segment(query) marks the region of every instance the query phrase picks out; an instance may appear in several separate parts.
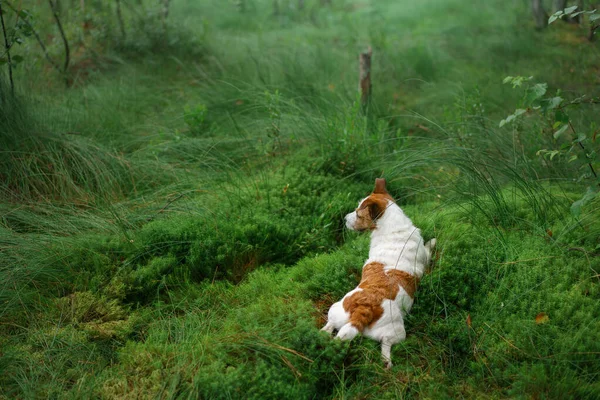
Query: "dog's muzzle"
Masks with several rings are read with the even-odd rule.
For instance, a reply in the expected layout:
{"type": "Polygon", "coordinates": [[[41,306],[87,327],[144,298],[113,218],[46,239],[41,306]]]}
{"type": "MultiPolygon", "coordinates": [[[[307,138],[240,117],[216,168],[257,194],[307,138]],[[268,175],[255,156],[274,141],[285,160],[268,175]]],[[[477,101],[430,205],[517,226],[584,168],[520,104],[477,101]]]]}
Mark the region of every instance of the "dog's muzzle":
{"type": "Polygon", "coordinates": [[[348,229],[352,230],[356,230],[355,226],[356,220],[357,219],[356,212],[351,212],[353,213],[350,213],[345,216],[346,226],[348,229]]]}

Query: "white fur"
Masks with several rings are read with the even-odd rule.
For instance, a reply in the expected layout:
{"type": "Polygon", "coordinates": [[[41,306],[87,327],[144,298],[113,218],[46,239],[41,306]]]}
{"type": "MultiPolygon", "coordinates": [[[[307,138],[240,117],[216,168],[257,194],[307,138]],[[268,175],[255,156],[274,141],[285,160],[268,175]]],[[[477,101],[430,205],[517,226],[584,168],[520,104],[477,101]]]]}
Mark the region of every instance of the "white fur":
{"type": "MultiPolygon", "coordinates": [[[[431,258],[431,253],[435,245],[435,238],[424,245],[420,231],[404,213],[399,206],[392,201],[388,201],[387,208],[383,214],[376,222],[376,228],[372,230],[369,255],[365,265],[374,262],[382,263],[386,271],[395,269],[407,272],[419,278],[423,276],[425,269],[431,258]]],[[[383,316],[371,326],[364,328],[363,335],[380,342],[382,346],[382,356],[387,368],[391,367],[391,346],[405,339],[404,317],[410,310],[414,301],[400,285],[398,294],[394,300],[385,299],[381,305],[384,310],[383,316]]],[[[349,323],[350,314],[343,309],[343,300],[355,292],[363,289],[357,288],[345,295],[339,302],[332,305],[328,314],[328,321],[323,330],[329,333],[338,330],[337,338],[344,340],[351,340],[358,334],[358,330],[349,323]]],[[[345,216],[347,228],[354,230],[357,219],[356,211],[345,216]]]]}

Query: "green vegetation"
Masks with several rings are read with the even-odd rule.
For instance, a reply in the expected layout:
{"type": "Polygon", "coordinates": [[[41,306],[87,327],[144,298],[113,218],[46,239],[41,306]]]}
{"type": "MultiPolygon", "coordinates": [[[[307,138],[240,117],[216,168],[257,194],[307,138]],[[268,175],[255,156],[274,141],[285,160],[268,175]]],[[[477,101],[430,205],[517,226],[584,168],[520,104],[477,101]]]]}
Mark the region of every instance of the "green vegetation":
{"type": "Polygon", "coordinates": [[[17,3],[1,1],[12,59],[1,49],[0,110],[0,398],[596,398],[600,397],[600,214],[597,145],[600,47],[587,39],[588,27],[556,21],[543,31],[536,31],[526,2],[444,0],[398,1],[245,0],[225,2],[181,0],[175,1],[53,2],[70,47],[69,58],[47,1],[17,3]],[[368,238],[344,230],[343,217],[382,175],[392,194],[427,238],[438,237],[436,260],[421,284],[407,322],[408,340],[393,347],[394,368],[384,370],[377,343],[364,339],[342,344],[319,331],[329,306],[357,284],[368,249],[368,238]],[[358,54],[368,46],[373,48],[373,98],[365,113],[358,102],[358,54]],[[11,63],[15,96],[7,70],[11,63]]]}

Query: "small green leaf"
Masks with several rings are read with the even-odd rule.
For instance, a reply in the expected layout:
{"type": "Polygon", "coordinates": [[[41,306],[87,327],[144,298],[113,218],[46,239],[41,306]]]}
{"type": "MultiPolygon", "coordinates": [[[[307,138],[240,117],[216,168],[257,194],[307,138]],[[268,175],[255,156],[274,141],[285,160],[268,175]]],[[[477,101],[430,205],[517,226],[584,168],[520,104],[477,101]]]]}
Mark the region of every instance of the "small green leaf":
{"type": "Polygon", "coordinates": [[[582,14],[587,15],[595,13],[595,10],[591,10],[593,11],[579,11],[571,15],[571,18],[575,18],[575,17],[580,15],[582,14]]]}
{"type": "Polygon", "coordinates": [[[13,55],[12,58],[12,62],[15,64],[17,64],[23,61],[25,59],[22,56],[18,55],[13,55]]]}
{"type": "Polygon", "coordinates": [[[517,109],[513,114],[508,116],[507,118],[502,120],[499,125],[499,127],[503,127],[504,125],[513,121],[518,117],[523,114],[527,112],[527,110],[525,109],[517,109]]]}
{"type": "Polygon", "coordinates": [[[542,96],[546,93],[547,89],[547,84],[545,83],[538,83],[532,87],[532,91],[538,98],[542,96]]]}
{"type": "Polygon", "coordinates": [[[543,110],[544,114],[549,110],[555,109],[559,107],[562,104],[563,100],[561,97],[558,96],[550,98],[544,99],[541,102],[542,108],[542,112],[543,110]]]}
{"type": "Polygon", "coordinates": [[[563,99],[559,96],[558,96],[551,98],[549,101],[549,108],[552,109],[559,107],[563,101],[563,99]]]}
{"type": "Polygon", "coordinates": [[[593,22],[600,19],[600,14],[593,14],[595,15],[591,15],[589,18],[590,21],[593,22]]]}
{"type": "Polygon", "coordinates": [[[516,117],[517,117],[527,112],[527,110],[525,109],[517,109],[513,115],[516,117]]]}
{"type": "Polygon", "coordinates": [[[514,89],[515,88],[522,86],[523,82],[529,81],[530,80],[534,78],[532,76],[528,77],[518,76],[514,77],[510,76],[507,76],[503,81],[504,84],[509,83],[513,84],[512,85],[514,89]]]}
{"type": "Polygon", "coordinates": [[[7,63],[8,61],[6,57],[0,57],[0,65],[3,65],[7,63]]]}
{"type": "Polygon", "coordinates": [[[570,151],[572,148],[574,144],[571,142],[572,143],[567,142],[563,142],[560,146],[559,149],[562,151],[570,151]]]}
{"type": "Polygon", "coordinates": [[[19,17],[26,19],[32,16],[32,14],[26,9],[21,9],[18,13],[19,17]]]}
{"type": "Polygon", "coordinates": [[[571,213],[576,217],[580,216],[581,212],[581,208],[595,198],[598,193],[598,192],[591,187],[588,187],[586,192],[584,196],[579,200],[574,202],[571,206],[571,213]]]}
{"type": "Polygon", "coordinates": [[[564,124],[568,124],[570,120],[569,116],[563,111],[561,110],[556,110],[555,115],[555,120],[564,124]]]}
{"type": "Polygon", "coordinates": [[[561,17],[563,15],[562,11],[560,11],[556,13],[549,17],[548,24],[551,24],[561,17]]]}
{"type": "Polygon", "coordinates": [[[569,7],[564,9],[564,13],[567,15],[571,14],[579,7],[577,6],[571,6],[573,7],[569,7]]]}
{"type": "Polygon", "coordinates": [[[556,139],[558,139],[569,127],[570,126],[565,124],[557,131],[553,134],[553,137],[556,139]]]}
{"type": "Polygon", "coordinates": [[[544,96],[547,90],[547,84],[545,83],[538,83],[531,87],[527,90],[527,94],[525,98],[525,101],[527,105],[531,105],[537,100],[544,96]]]}
{"type": "Polygon", "coordinates": [[[577,155],[573,155],[569,158],[568,162],[570,163],[578,159],[578,156],[577,155]]]}

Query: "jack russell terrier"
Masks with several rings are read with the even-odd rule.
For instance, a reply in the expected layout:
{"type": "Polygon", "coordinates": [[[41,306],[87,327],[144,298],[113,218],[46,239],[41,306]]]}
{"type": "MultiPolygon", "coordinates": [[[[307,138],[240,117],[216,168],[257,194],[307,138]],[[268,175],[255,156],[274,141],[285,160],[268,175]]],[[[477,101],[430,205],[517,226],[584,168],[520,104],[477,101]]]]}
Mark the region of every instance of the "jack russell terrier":
{"type": "Polygon", "coordinates": [[[371,231],[371,238],[369,256],[363,267],[361,281],[357,287],[345,295],[342,300],[332,305],[328,313],[328,323],[321,329],[331,334],[338,329],[337,338],[344,340],[352,340],[359,332],[368,337],[381,343],[382,355],[386,368],[391,368],[391,346],[405,339],[404,317],[412,307],[417,286],[430,260],[436,238],[424,244],[420,231],[404,213],[386,190],[386,183],[384,179],[377,179],[373,193],[359,202],[358,208],[345,217],[347,228],[357,231],[371,231]]]}

